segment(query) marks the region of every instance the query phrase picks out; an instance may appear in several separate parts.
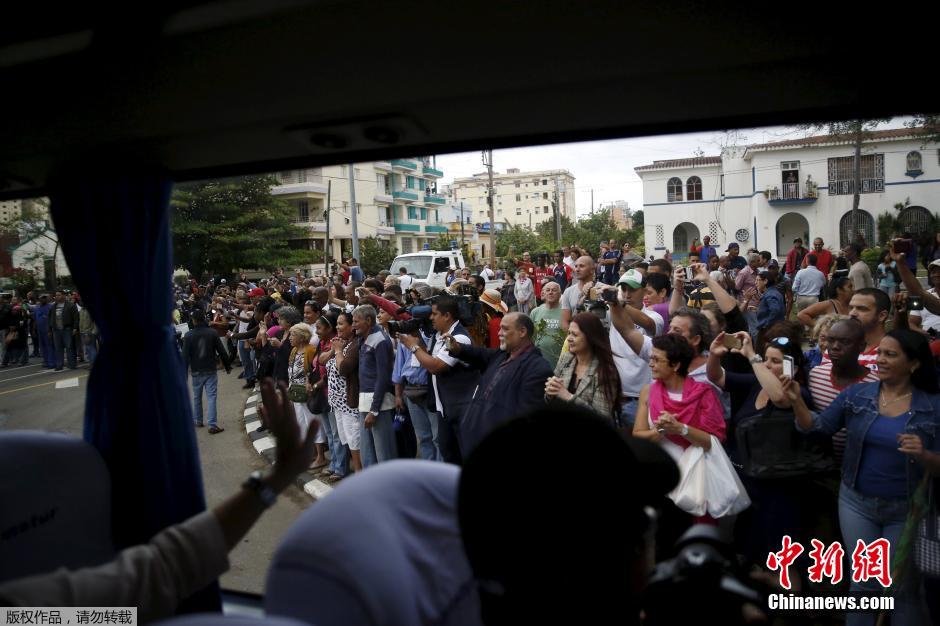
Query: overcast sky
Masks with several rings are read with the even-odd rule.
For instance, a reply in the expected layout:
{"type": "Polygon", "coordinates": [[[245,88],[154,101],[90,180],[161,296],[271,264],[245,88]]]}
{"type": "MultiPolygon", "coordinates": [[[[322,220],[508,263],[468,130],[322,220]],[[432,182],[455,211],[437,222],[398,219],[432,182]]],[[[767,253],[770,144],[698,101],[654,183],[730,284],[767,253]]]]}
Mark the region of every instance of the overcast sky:
{"type": "MultiPolygon", "coordinates": [[[[591,208],[591,189],[595,207],[618,200],[626,200],[634,211],[642,208],[642,185],[633,168],[660,160],[692,157],[699,148],[708,156],[717,156],[720,152],[719,146],[726,142],[726,133],[712,132],[562,144],[500,150],[494,150],[493,157],[494,172],[504,172],[511,167],[524,171],[555,169],[568,169],[575,178],[577,210],[579,215],[588,214],[591,208]]],[[[468,176],[485,171],[481,158],[481,152],[477,152],[437,155],[437,165],[444,173],[443,184],[448,184],[455,178],[468,176]]],[[[737,144],[753,144],[799,138],[807,135],[804,131],[783,126],[737,130],[737,144]]],[[[881,128],[900,128],[908,118],[896,118],[881,128]]]]}

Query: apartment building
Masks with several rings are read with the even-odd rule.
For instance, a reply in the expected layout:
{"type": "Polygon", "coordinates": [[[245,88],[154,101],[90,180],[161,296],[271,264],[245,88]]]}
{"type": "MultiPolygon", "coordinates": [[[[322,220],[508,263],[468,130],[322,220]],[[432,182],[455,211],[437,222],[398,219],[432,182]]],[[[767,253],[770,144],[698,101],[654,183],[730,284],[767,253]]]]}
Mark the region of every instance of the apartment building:
{"type": "Polygon", "coordinates": [[[784,258],[797,236],[807,242],[818,236],[835,251],[847,243],[861,239],[868,245],[878,244],[877,217],[887,212],[897,219],[902,228],[917,236],[925,233],[932,214],[940,210],[940,162],[936,143],[926,143],[918,131],[906,128],[873,132],[863,145],[861,161],[861,190],[859,211],[853,215],[854,173],[854,149],[852,142],[832,135],[729,148],[720,155],[654,162],[635,170],[643,182],[646,251],[660,258],[668,248],[675,255],[684,256],[693,240],[709,235],[713,244],[723,250],[733,241],[745,249],[755,247],[784,258]]]}
{"type": "Polygon", "coordinates": [[[291,243],[298,248],[324,251],[325,244],[327,209],[329,209],[330,255],[335,258],[346,258],[352,254],[352,215],[355,210],[358,238],[375,237],[402,252],[414,252],[449,229],[439,212],[447,200],[437,191],[438,183],[444,172],[435,168],[433,156],[416,158],[275,172],[279,184],[272,189],[272,194],[290,203],[296,211],[294,222],[306,229],[308,236],[291,243]],[[355,208],[350,193],[350,176],[355,182],[355,208]]]}
{"type": "MultiPolygon", "coordinates": [[[[518,169],[509,169],[504,173],[493,173],[495,222],[508,225],[520,225],[533,229],[543,222],[554,220],[554,202],[557,195],[561,215],[567,216],[571,221],[576,221],[575,189],[575,177],[567,170],[550,170],[522,172],[518,169]]],[[[455,204],[464,203],[470,210],[474,224],[489,224],[489,206],[487,201],[488,173],[479,173],[470,177],[455,179],[447,191],[449,200],[455,204]]]]}

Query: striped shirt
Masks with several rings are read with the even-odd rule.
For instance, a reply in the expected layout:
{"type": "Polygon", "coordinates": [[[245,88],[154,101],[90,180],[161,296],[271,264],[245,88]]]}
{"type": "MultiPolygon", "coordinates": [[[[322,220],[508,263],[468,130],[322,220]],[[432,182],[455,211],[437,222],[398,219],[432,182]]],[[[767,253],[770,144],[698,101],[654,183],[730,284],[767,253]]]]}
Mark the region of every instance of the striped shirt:
{"type": "MultiPolygon", "coordinates": [[[[838,387],[832,375],[832,361],[814,367],[809,373],[809,388],[815,404],[820,411],[825,410],[846,387],[838,387]]],[[[878,376],[870,370],[853,384],[865,382],[878,382],[878,376]]]]}
{"type": "Polygon", "coordinates": [[[869,349],[859,354],[858,360],[859,364],[869,369],[873,372],[878,372],[877,359],[877,344],[869,349]]]}

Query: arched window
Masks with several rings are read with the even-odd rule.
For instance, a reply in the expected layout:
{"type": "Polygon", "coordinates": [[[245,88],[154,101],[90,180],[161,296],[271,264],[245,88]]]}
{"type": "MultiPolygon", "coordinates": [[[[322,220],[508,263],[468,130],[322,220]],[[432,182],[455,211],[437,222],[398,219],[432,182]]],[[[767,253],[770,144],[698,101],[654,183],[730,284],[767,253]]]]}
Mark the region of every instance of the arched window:
{"type": "Polygon", "coordinates": [[[670,179],[667,184],[668,202],[678,202],[683,200],[682,183],[681,179],[675,177],[670,179]]]}
{"type": "Polygon", "coordinates": [[[922,172],[922,157],[920,153],[916,151],[911,151],[913,152],[908,153],[906,160],[907,166],[907,172],[922,172]]]}
{"type": "Polygon", "coordinates": [[[700,178],[696,176],[688,178],[687,185],[687,200],[702,200],[702,182],[700,178]]]}

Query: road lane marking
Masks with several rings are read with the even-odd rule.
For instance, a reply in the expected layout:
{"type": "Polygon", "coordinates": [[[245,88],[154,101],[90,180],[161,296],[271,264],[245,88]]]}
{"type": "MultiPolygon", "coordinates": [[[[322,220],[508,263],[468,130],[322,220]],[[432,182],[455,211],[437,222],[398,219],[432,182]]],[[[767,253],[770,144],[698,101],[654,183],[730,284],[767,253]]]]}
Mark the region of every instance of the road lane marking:
{"type": "Polygon", "coordinates": [[[40,372],[38,372],[21,376],[2,379],[0,379],[0,384],[7,382],[18,380],[39,375],[46,375],[56,373],[51,369],[40,372]]]}
{"type": "MultiPolygon", "coordinates": [[[[8,394],[40,387],[50,385],[56,384],[57,381],[50,381],[50,382],[33,385],[10,390],[0,392],[0,396],[8,394]]],[[[78,376],[78,379],[87,378],[89,375],[78,376]]]]}

